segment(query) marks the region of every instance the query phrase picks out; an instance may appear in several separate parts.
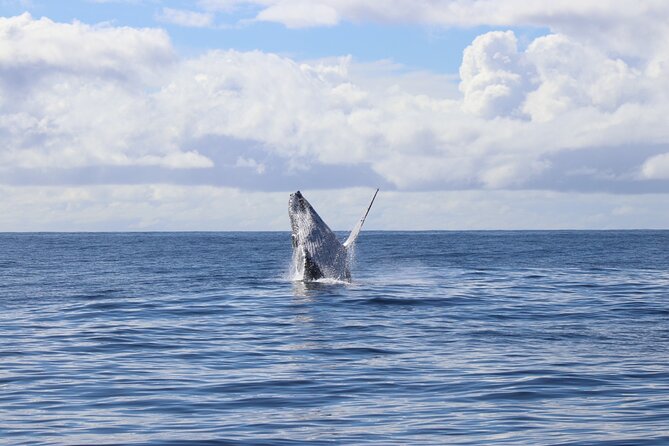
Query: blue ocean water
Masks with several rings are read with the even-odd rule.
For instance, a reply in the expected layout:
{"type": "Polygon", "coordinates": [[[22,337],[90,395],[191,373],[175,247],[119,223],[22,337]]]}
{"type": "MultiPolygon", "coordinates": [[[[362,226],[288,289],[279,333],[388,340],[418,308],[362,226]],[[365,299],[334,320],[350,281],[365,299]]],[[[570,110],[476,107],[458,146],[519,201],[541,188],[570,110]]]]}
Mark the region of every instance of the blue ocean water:
{"type": "Polygon", "coordinates": [[[289,233],[162,233],[0,234],[0,444],[38,444],[210,445],[224,444],[454,444],[669,445],[669,231],[514,231],[510,232],[364,232],[358,241],[351,284],[301,283],[289,280],[291,245],[289,233]]]}

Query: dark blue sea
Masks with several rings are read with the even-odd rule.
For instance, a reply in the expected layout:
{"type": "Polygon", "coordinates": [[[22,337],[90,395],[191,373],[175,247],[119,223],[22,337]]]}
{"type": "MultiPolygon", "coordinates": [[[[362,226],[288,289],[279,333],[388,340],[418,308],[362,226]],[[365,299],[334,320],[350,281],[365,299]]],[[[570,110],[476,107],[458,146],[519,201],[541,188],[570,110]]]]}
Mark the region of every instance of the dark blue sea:
{"type": "Polygon", "coordinates": [[[0,444],[15,445],[311,445],[330,444],[435,445],[669,445],[669,231],[365,232],[358,239],[351,283],[294,283],[290,278],[291,241],[289,233],[75,233],[0,234],[0,444]]]}

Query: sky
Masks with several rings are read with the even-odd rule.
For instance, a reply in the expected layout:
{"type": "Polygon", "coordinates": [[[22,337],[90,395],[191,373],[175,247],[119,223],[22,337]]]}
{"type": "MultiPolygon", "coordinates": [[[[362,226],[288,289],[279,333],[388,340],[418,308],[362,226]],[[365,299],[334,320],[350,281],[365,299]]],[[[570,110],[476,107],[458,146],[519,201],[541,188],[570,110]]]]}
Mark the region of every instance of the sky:
{"type": "Polygon", "coordinates": [[[663,0],[383,0],[63,0],[0,0],[0,231],[289,230],[287,204],[289,193],[300,189],[329,225],[338,231],[352,228],[377,187],[381,189],[365,229],[391,230],[536,229],[669,229],[669,3],[663,0]]]}

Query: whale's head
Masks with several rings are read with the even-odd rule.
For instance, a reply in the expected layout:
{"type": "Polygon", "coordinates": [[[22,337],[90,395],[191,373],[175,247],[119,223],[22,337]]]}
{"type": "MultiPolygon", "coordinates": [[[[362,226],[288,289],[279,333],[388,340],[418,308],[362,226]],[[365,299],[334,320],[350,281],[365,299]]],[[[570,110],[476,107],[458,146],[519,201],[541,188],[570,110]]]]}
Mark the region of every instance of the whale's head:
{"type": "Polygon", "coordinates": [[[291,224],[293,221],[294,215],[305,212],[307,206],[310,206],[299,190],[297,192],[290,194],[289,203],[289,213],[291,220],[291,224]]]}
{"type": "Polygon", "coordinates": [[[310,204],[299,191],[290,195],[289,202],[289,215],[292,229],[293,243],[294,246],[302,244],[312,237],[311,233],[318,230],[320,226],[326,226],[323,221],[310,204]]]}

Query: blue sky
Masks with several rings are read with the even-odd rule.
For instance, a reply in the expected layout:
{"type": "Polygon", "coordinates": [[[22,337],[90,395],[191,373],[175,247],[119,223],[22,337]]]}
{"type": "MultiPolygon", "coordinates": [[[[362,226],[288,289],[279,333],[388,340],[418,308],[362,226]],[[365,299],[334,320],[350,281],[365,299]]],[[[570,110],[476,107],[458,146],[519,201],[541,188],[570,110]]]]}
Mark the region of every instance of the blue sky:
{"type": "Polygon", "coordinates": [[[286,230],[285,203],[289,192],[300,188],[335,229],[351,227],[375,187],[383,189],[367,225],[379,229],[669,228],[669,132],[664,121],[669,103],[669,7],[657,0],[645,3],[581,0],[523,2],[519,0],[392,0],[372,3],[360,0],[203,0],[197,1],[123,0],[0,0],[0,174],[0,230],[286,230]]]}

